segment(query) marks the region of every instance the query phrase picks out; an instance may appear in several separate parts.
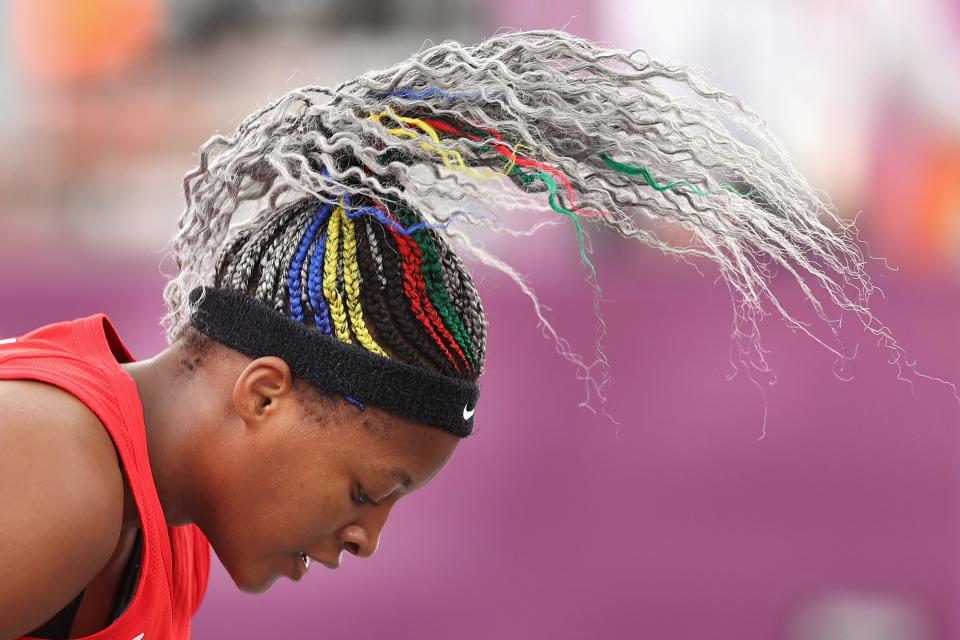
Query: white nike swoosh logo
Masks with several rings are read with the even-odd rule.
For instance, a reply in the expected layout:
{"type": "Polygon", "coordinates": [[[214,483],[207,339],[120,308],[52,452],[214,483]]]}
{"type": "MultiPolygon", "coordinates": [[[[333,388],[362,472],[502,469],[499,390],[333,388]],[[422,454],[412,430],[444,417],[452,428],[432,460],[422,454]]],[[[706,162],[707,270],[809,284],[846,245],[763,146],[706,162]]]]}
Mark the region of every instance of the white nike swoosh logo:
{"type": "Polygon", "coordinates": [[[145,634],[144,633],[140,633],[140,634],[132,639],[133,640],[143,640],[145,634]]]}
{"type": "Polygon", "coordinates": [[[469,420],[474,415],[476,408],[475,406],[473,409],[468,409],[466,405],[463,410],[463,416],[464,420],[469,420]]]}

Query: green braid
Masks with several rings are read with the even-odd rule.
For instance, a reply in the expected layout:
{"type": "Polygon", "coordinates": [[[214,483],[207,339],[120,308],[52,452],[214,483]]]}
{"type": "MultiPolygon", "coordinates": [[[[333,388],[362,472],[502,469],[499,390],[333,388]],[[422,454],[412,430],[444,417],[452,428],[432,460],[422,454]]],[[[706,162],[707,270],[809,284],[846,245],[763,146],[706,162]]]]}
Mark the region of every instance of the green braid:
{"type": "MultiPolygon", "coordinates": [[[[477,363],[473,343],[451,300],[443,279],[442,268],[436,246],[427,230],[418,230],[411,235],[422,250],[422,270],[429,299],[443,319],[454,338],[463,351],[472,369],[476,371],[477,363]]],[[[404,206],[398,206],[394,210],[401,222],[407,227],[417,223],[419,219],[414,212],[404,206]]]]}

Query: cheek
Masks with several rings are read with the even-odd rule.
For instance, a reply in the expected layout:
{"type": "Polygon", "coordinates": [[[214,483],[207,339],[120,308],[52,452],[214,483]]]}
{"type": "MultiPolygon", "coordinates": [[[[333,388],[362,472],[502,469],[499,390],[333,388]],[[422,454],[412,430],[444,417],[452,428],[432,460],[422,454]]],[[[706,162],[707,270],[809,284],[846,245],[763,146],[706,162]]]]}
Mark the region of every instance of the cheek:
{"type": "Polygon", "coordinates": [[[351,505],[349,479],[345,474],[328,472],[312,461],[290,461],[277,467],[273,473],[262,479],[253,479],[243,491],[237,492],[230,499],[235,525],[238,530],[234,536],[249,555],[274,556],[295,552],[316,543],[318,539],[332,534],[347,524],[351,505]]]}
{"type": "Polygon", "coordinates": [[[315,541],[319,538],[333,534],[348,523],[349,513],[352,502],[349,490],[349,483],[344,477],[336,478],[325,477],[319,473],[298,481],[295,492],[287,503],[293,511],[289,517],[302,537],[309,541],[315,541]]]}
{"type": "Polygon", "coordinates": [[[249,448],[233,452],[232,460],[212,479],[210,522],[201,525],[211,543],[224,565],[232,564],[236,582],[255,584],[266,567],[272,566],[274,571],[286,571],[283,567],[287,555],[317,544],[349,523],[352,513],[352,478],[336,451],[320,449],[305,442],[295,446],[285,443],[282,447],[272,446],[267,450],[253,451],[249,448]]]}
{"type": "Polygon", "coordinates": [[[204,532],[221,561],[232,575],[248,572],[243,568],[249,566],[252,573],[258,573],[254,566],[266,562],[276,563],[278,555],[292,550],[304,525],[295,500],[290,499],[291,487],[298,486],[281,473],[255,475],[254,473],[235,474],[229,479],[222,477],[213,485],[207,509],[197,523],[204,532]]]}
{"type": "Polygon", "coordinates": [[[313,530],[308,515],[299,508],[296,501],[277,499],[274,488],[261,486],[261,491],[255,494],[236,492],[224,497],[216,520],[210,524],[213,531],[208,537],[214,551],[238,588],[246,593],[259,593],[265,590],[279,577],[288,573],[294,554],[312,540],[313,530]]]}

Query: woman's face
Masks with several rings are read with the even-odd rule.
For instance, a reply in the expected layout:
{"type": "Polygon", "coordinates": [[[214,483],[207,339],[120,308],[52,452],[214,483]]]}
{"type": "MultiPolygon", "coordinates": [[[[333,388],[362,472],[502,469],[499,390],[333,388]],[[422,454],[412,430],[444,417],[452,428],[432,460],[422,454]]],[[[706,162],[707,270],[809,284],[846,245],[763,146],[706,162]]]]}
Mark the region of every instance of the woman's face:
{"type": "Polygon", "coordinates": [[[212,444],[206,448],[201,515],[195,518],[237,586],[247,592],[263,592],[281,575],[297,580],[304,574],[300,551],[332,569],[337,566],[344,550],[364,558],[374,553],[389,513],[399,499],[428,482],[450,458],[460,439],[439,429],[396,417],[370,406],[362,410],[345,400],[320,400],[302,383],[295,383],[284,360],[266,356],[250,362],[235,380],[230,406],[225,410],[219,433],[211,433],[212,444]]]}

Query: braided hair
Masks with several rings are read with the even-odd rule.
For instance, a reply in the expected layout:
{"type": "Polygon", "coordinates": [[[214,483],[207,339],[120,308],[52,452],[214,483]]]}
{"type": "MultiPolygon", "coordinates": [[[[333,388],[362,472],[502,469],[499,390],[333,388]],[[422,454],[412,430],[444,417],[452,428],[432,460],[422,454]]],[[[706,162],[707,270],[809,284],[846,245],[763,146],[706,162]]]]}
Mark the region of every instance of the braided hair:
{"type": "Polygon", "coordinates": [[[186,203],[172,246],[180,271],[165,287],[167,338],[173,341],[188,324],[190,289],[209,284],[241,290],[297,321],[377,354],[473,381],[483,372],[487,324],[476,288],[458,253],[465,253],[507,274],[529,295],[545,330],[557,340],[558,351],[593,381],[593,369],[556,334],[522,275],[470,237],[469,224],[517,234],[531,233],[545,224],[568,223],[576,234],[587,279],[600,296],[584,224],[588,222],[682,259],[713,262],[734,299],[734,335],[742,363],[756,370],[768,370],[757,324],[769,307],[841,358],[849,357],[824,303],[854,316],[900,359],[900,346],[866,306],[873,289],[853,224],[841,219],[794,168],[782,146],[753,111],[686,68],[658,62],[640,51],[611,50],[559,30],[502,33],[472,47],[449,41],[426,49],[391,68],[369,72],[333,88],[310,86],[294,90],[245,118],[231,136],[216,135],[201,147],[198,165],[184,177],[186,203]],[[823,322],[821,330],[793,318],[768,285],[777,267],[791,275],[823,322]],[[514,217],[539,216],[526,232],[501,220],[507,210],[514,217]],[[248,221],[231,225],[239,210],[256,211],[248,221]],[[685,228],[686,234],[658,233],[664,226],[685,228]]]}

